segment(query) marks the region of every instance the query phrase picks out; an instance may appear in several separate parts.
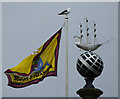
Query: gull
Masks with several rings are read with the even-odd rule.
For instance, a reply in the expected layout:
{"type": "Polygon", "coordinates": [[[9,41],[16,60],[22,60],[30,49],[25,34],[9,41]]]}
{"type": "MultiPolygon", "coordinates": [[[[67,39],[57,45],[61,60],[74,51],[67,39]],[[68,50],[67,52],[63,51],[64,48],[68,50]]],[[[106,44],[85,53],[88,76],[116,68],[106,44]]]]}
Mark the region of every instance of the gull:
{"type": "Polygon", "coordinates": [[[59,13],[58,15],[66,15],[70,13],[71,9],[72,8],[69,8],[59,13]]]}

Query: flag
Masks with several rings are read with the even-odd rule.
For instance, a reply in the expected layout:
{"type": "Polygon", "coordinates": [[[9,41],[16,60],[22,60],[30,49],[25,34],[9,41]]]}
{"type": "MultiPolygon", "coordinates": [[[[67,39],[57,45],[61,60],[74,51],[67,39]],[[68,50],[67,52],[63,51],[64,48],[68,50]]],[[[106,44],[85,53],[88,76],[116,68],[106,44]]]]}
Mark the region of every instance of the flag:
{"type": "Polygon", "coordinates": [[[61,35],[62,28],[59,30],[51,37],[39,48],[30,55],[23,60],[16,66],[5,71],[6,76],[7,74],[8,81],[8,85],[15,88],[20,88],[25,87],[32,84],[36,84],[43,80],[44,80],[45,77],[52,76],[57,76],[57,63],[58,59],[59,47],[61,35]]]}

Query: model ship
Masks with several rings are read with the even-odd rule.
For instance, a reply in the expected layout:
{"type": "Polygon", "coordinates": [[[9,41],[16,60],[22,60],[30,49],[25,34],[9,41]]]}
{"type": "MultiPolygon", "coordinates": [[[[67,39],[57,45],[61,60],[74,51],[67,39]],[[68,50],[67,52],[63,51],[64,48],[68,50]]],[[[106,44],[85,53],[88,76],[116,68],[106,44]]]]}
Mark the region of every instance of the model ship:
{"type": "Polygon", "coordinates": [[[82,28],[83,26],[80,22],[80,36],[75,36],[73,37],[79,39],[79,41],[76,41],[75,44],[77,47],[85,51],[93,51],[97,49],[101,46],[107,42],[111,41],[110,40],[103,43],[96,43],[96,36],[97,38],[96,31],[96,24],[94,21],[93,25],[94,29],[93,30],[93,35],[94,33],[93,38],[94,39],[93,43],[91,43],[89,42],[89,38],[90,34],[89,36],[89,30],[90,30],[88,26],[88,20],[89,19],[85,18],[85,25],[86,25],[85,29],[86,33],[85,32],[86,36],[86,43],[83,43],[83,32],[82,28]]]}

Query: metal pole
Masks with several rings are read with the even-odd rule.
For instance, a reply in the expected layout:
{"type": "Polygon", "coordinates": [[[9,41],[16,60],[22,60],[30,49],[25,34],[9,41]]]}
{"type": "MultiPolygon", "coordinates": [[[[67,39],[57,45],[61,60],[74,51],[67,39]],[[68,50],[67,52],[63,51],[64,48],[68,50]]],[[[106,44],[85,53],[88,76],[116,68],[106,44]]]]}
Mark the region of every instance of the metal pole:
{"type": "Polygon", "coordinates": [[[66,14],[65,19],[65,27],[66,35],[65,48],[66,46],[65,51],[65,58],[66,72],[66,90],[65,88],[66,92],[66,97],[68,97],[68,16],[66,14]]]}
{"type": "Polygon", "coordinates": [[[59,13],[58,15],[65,15],[65,30],[66,34],[65,32],[66,36],[65,47],[65,60],[66,74],[66,79],[65,86],[66,84],[65,89],[65,94],[67,98],[68,96],[68,15],[70,12],[70,8],[66,9],[68,10],[64,10],[64,11],[59,13]]]}

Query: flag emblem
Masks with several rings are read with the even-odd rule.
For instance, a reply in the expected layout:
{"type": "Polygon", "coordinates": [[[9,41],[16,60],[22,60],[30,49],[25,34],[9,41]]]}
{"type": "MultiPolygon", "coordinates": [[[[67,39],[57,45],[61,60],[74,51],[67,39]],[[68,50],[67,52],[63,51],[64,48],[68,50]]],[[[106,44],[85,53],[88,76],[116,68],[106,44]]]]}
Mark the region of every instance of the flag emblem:
{"type": "Polygon", "coordinates": [[[8,85],[15,88],[20,88],[25,87],[32,84],[36,84],[43,80],[45,77],[52,76],[57,76],[57,63],[58,59],[59,47],[61,35],[62,28],[59,30],[51,37],[39,48],[30,55],[23,60],[16,66],[5,71],[6,76],[7,74],[8,80],[8,85]]]}

